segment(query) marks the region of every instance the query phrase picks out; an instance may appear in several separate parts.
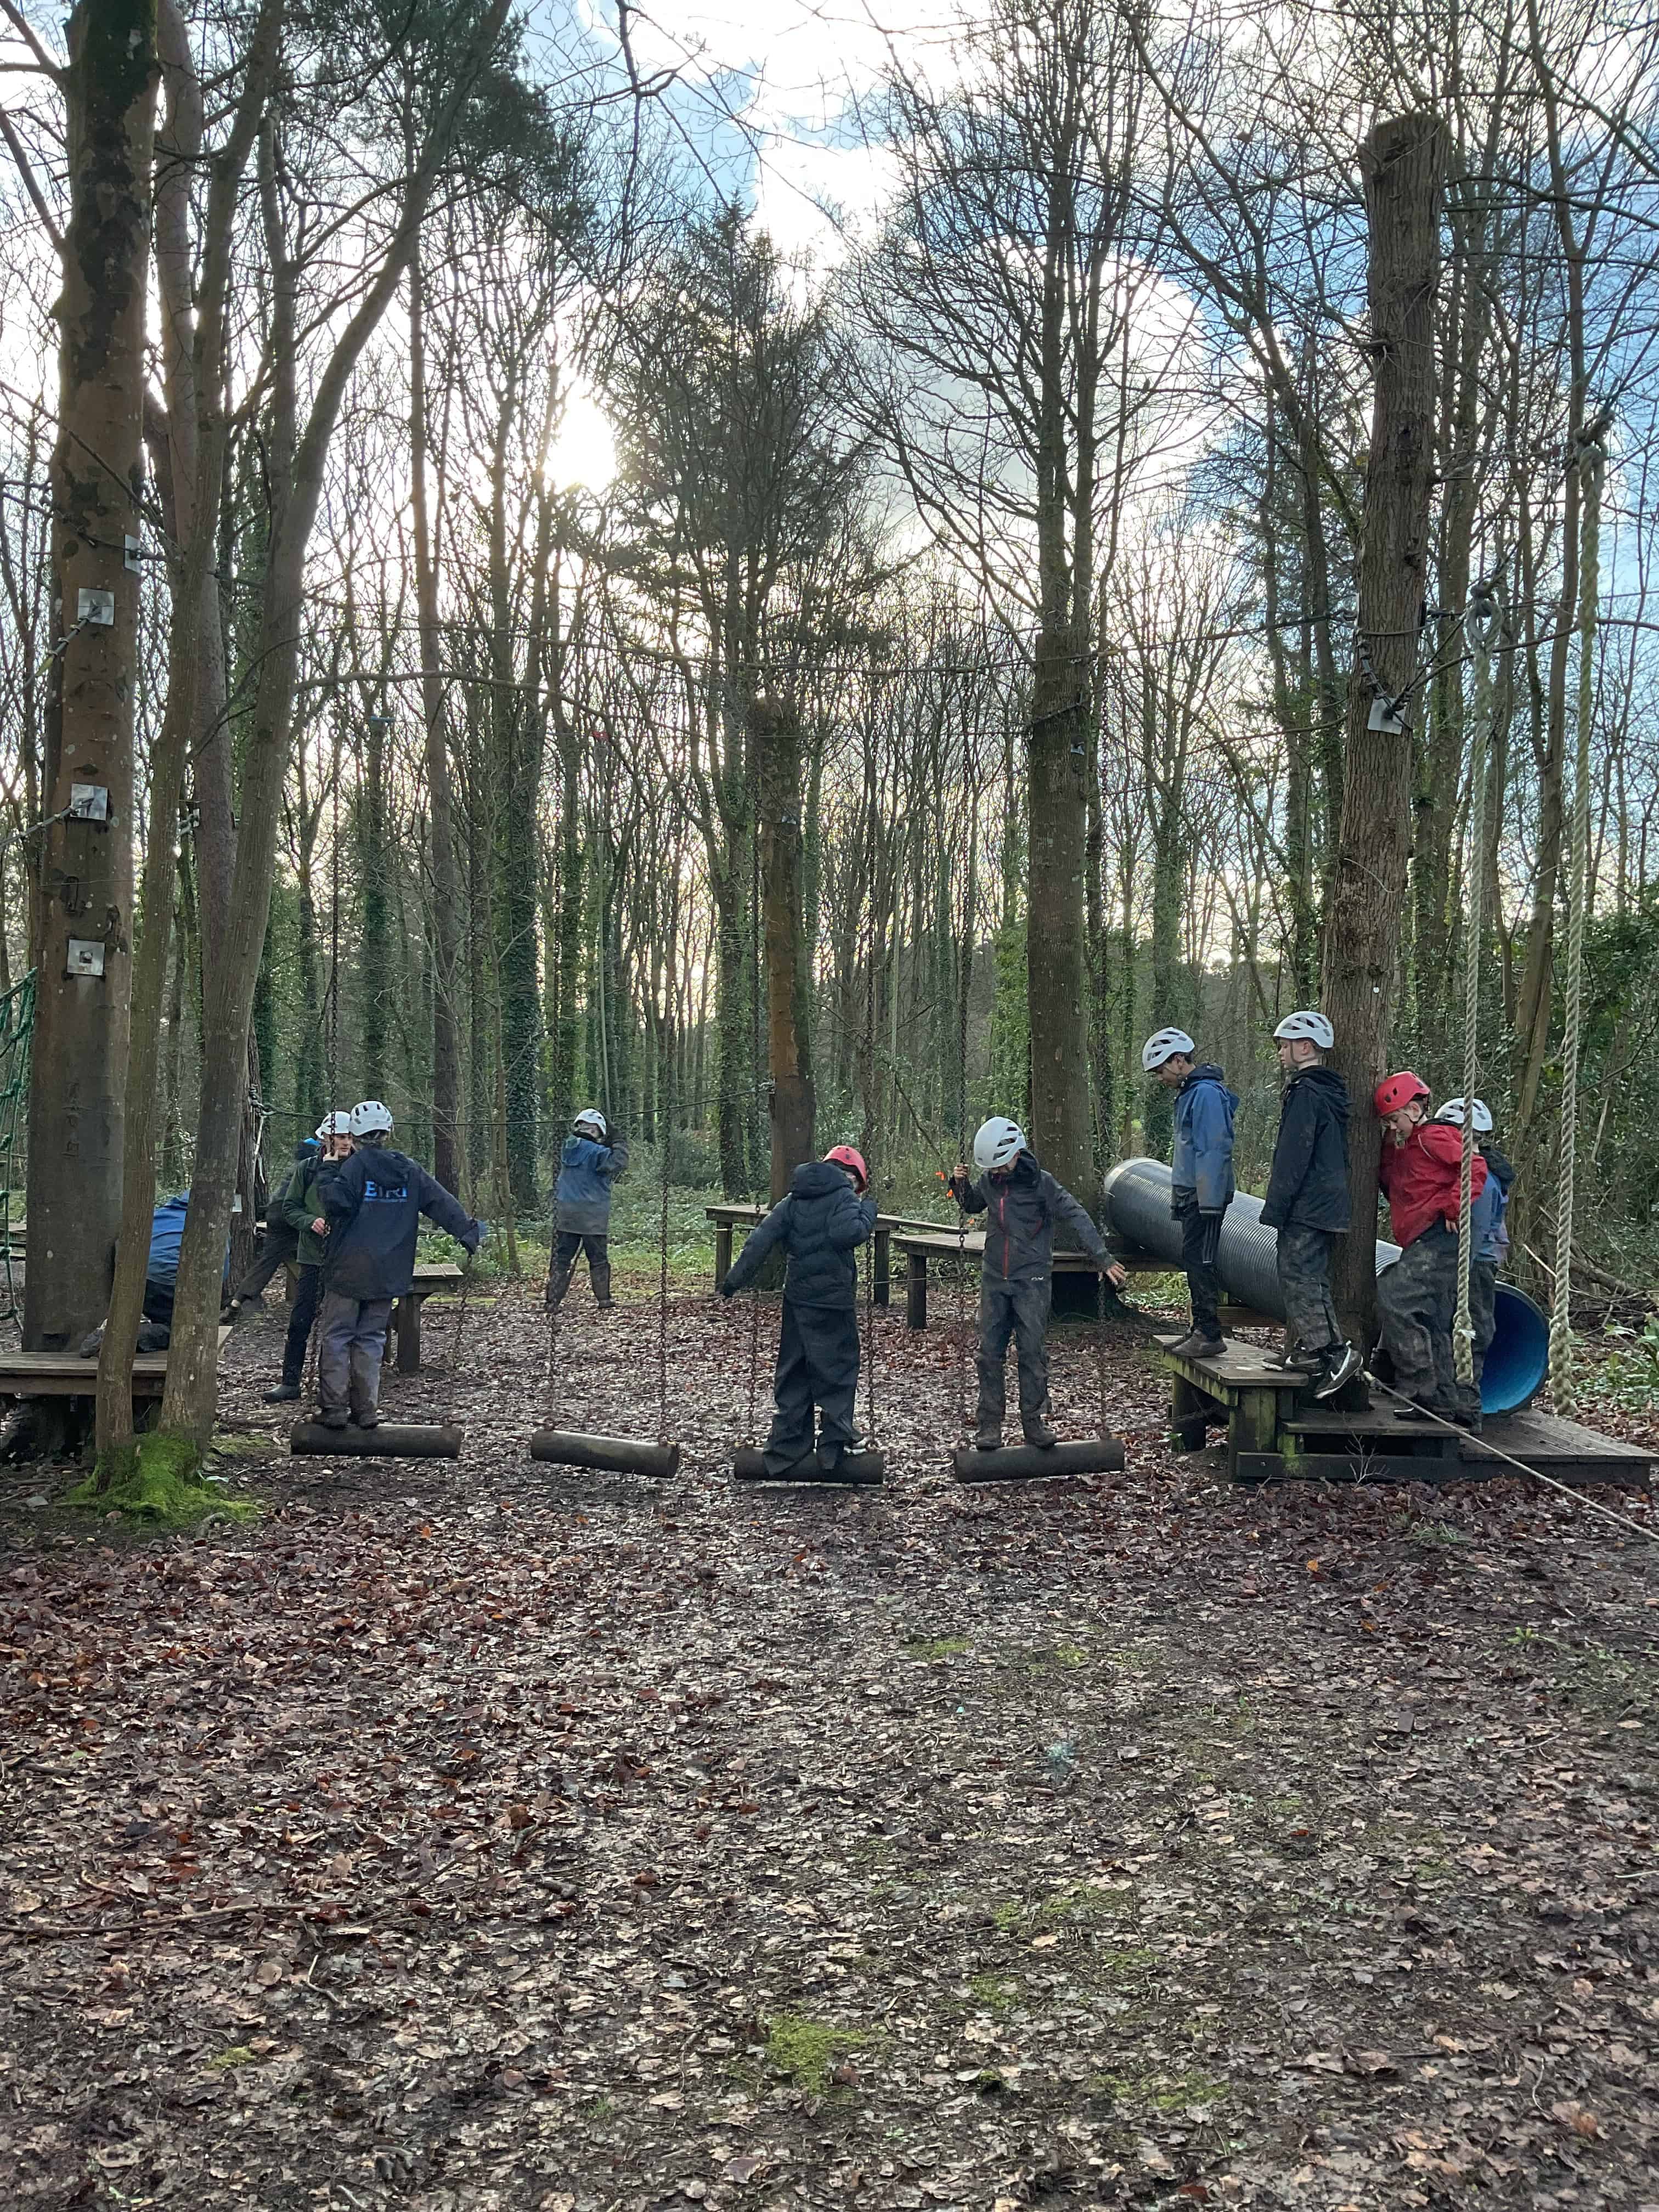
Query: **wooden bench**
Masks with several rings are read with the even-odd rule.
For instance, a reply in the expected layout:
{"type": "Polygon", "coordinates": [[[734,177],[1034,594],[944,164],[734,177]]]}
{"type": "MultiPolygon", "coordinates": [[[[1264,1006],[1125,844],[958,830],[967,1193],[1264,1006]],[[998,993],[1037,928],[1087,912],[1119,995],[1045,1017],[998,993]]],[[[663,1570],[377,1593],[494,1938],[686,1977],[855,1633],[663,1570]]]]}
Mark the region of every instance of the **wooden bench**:
{"type": "MultiPolygon", "coordinates": [[[[981,1264],[986,1236],[983,1231],[957,1232],[935,1225],[927,1230],[895,1230],[891,1240],[894,1249],[904,1256],[907,1265],[906,1317],[911,1329],[924,1329],[927,1324],[928,1279],[930,1261],[972,1261],[976,1269],[981,1264]]],[[[1131,1273],[1167,1273],[1166,1265],[1138,1249],[1108,1247],[1113,1260],[1131,1273]]],[[[1052,1273],[1056,1275],[1093,1274],[1096,1263],[1081,1251],[1056,1250],[1052,1255],[1052,1273]]]]}
{"type": "MultiPolygon", "coordinates": [[[[17,1352],[0,1354],[0,1397],[12,1398],[36,1396],[91,1397],[96,1395],[98,1358],[82,1358],[78,1352],[17,1352]]],[[[163,1393],[168,1355],[163,1352],[136,1355],[132,1370],[132,1395],[136,1401],[159,1399],[163,1393]]],[[[220,1326],[217,1340],[221,1352],[231,1334],[229,1327],[220,1326]]]]}
{"type": "Polygon", "coordinates": [[[460,1288],[465,1273],[458,1262],[442,1261],[416,1264],[411,1287],[398,1300],[387,1341],[387,1358],[391,1356],[393,1337],[396,1342],[396,1364],[398,1373],[419,1373],[422,1363],[421,1309],[428,1297],[460,1288]]]}
{"type": "Polygon", "coordinates": [[[1650,1479],[1650,1458],[1638,1449],[1615,1443],[1574,1423],[1528,1409],[1487,1419],[1479,1437],[1426,1419],[1398,1419],[1392,1399],[1367,1405],[1364,1386],[1353,1382],[1330,1405],[1301,1401],[1304,1377],[1273,1365],[1255,1347],[1234,1344],[1215,1357],[1176,1355],[1165,1343],[1163,1351],[1172,1373],[1171,1446],[1186,1453],[1204,1449],[1208,1427],[1225,1426],[1229,1477],[1245,1485],[1291,1479],[1338,1482],[1439,1482],[1486,1479],[1513,1473],[1494,1447],[1567,1484],[1607,1483],[1646,1489],[1650,1479]]]}

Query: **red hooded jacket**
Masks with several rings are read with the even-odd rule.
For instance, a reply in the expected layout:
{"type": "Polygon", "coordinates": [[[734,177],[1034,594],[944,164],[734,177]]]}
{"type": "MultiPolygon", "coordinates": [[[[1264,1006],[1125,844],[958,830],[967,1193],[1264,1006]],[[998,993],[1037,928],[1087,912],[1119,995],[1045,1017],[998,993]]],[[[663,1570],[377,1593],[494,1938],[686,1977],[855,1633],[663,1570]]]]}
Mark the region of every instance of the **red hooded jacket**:
{"type": "MultiPolygon", "coordinates": [[[[1402,1246],[1408,1246],[1437,1220],[1443,1220],[1455,1231],[1458,1224],[1462,1132],[1458,1127],[1445,1122],[1428,1121],[1416,1126],[1404,1145],[1397,1146],[1385,1131],[1379,1169],[1380,1186],[1389,1204],[1394,1236],[1402,1246]]],[[[1477,1148],[1472,1158],[1471,1199],[1479,1198],[1487,1179],[1486,1164],[1477,1148]]]]}

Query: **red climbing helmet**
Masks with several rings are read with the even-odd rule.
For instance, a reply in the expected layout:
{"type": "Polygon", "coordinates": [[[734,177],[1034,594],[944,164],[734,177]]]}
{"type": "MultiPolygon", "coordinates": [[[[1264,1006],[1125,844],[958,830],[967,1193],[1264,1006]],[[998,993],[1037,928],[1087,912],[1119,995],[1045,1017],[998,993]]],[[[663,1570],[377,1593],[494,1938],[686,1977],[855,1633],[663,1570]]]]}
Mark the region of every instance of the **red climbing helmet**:
{"type": "Polygon", "coordinates": [[[1377,1087],[1374,1095],[1374,1105],[1379,1117],[1386,1116],[1419,1100],[1426,1101],[1431,1097],[1429,1088],[1413,1071],[1405,1070],[1388,1076],[1377,1087]]]}
{"type": "Polygon", "coordinates": [[[830,1149],[825,1156],[826,1160],[836,1164],[848,1170],[855,1179],[858,1189],[861,1193],[867,1188],[868,1172],[863,1156],[851,1145],[839,1145],[830,1149]]]}

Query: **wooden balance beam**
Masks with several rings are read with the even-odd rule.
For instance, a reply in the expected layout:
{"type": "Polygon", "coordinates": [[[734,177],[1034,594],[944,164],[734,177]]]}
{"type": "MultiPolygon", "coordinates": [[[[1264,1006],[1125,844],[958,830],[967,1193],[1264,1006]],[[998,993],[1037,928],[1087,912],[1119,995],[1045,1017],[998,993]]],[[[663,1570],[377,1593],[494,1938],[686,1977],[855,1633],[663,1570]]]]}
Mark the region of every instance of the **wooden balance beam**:
{"type": "Polygon", "coordinates": [[[1255,1348],[1234,1344],[1216,1356],[1176,1356],[1166,1343],[1162,1348],[1172,1376],[1170,1443],[1185,1453],[1204,1449],[1209,1427],[1225,1426],[1229,1477],[1245,1485],[1294,1479],[1333,1482],[1446,1482],[1485,1480],[1515,1473],[1492,1447],[1569,1485],[1605,1484],[1646,1489],[1651,1482],[1651,1458],[1638,1449],[1614,1442],[1575,1423],[1529,1409],[1487,1419],[1479,1437],[1426,1419],[1398,1419],[1391,1399],[1372,1405],[1362,1383],[1352,1383],[1329,1405],[1303,1401],[1304,1376],[1276,1367],[1255,1348]]]}
{"type": "MultiPolygon", "coordinates": [[[[57,1396],[88,1398],[96,1396],[98,1359],[68,1352],[16,1352],[0,1354],[0,1397],[57,1396]]],[[[132,1393],[135,1401],[158,1400],[164,1392],[168,1353],[155,1352],[136,1355],[132,1370],[132,1393]]],[[[218,1330],[218,1345],[222,1351],[232,1331],[225,1325],[218,1330]]]]}

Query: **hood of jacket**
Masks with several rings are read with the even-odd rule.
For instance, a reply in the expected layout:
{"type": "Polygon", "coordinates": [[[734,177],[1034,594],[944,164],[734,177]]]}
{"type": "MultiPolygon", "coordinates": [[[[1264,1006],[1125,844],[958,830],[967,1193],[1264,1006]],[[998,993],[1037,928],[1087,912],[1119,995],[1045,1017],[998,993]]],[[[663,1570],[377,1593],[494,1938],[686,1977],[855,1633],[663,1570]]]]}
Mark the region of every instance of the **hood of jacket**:
{"type": "Polygon", "coordinates": [[[788,1194],[794,1200],[810,1201],[834,1196],[839,1192],[853,1189],[852,1181],[844,1170],[836,1164],[821,1159],[801,1164],[793,1171],[788,1194]]]}
{"type": "Polygon", "coordinates": [[[1346,1127],[1350,1115],[1350,1101],[1345,1080],[1335,1069],[1323,1065],[1315,1065],[1298,1071],[1285,1087],[1288,1090],[1293,1083],[1313,1085],[1318,1091],[1330,1112],[1346,1127]]]}
{"type": "Polygon", "coordinates": [[[1227,1087],[1224,1070],[1217,1063],[1200,1063],[1191,1069],[1178,1087],[1177,1095],[1200,1083],[1214,1083],[1225,1091],[1235,1109],[1238,1103],[1237,1096],[1227,1087]]]}

